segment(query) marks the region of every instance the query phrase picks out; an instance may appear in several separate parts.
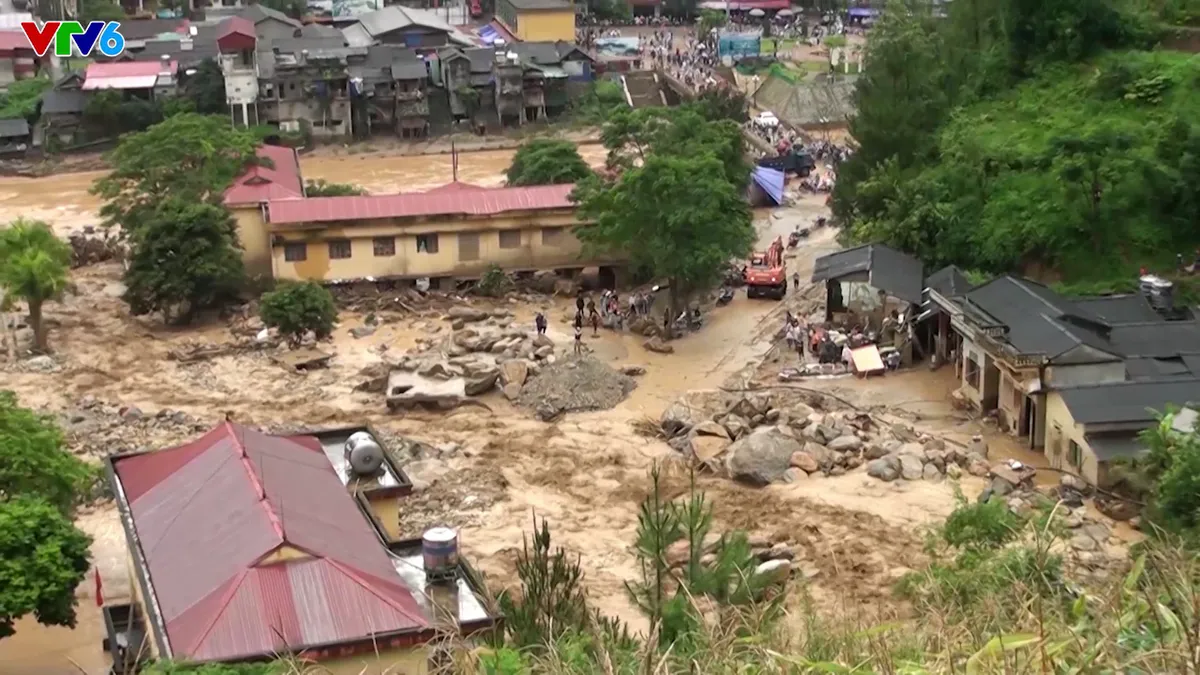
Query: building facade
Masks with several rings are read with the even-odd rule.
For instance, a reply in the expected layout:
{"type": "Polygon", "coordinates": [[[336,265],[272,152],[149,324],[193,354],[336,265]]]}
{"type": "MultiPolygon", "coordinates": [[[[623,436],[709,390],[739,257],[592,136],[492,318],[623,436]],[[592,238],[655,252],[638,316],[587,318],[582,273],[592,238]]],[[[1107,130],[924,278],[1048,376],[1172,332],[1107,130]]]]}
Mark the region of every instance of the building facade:
{"type": "Polygon", "coordinates": [[[529,42],[554,41],[575,41],[575,21],[576,17],[574,4],[568,0],[496,0],[496,18],[514,35],[520,40],[529,42]]]}

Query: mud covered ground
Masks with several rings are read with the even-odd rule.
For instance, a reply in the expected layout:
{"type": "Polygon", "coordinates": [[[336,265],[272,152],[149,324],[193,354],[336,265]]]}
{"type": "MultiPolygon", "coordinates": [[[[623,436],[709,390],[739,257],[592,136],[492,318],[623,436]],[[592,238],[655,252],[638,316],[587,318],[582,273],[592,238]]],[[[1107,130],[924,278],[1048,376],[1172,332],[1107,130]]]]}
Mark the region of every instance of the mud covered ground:
{"type": "MultiPolygon", "coordinates": [[[[637,422],[657,417],[668,404],[689,390],[769,384],[785,358],[773,345],[785,307],[806,314],[815,312],[822,293],[805,287],[783,303],[739,297],[709,314],[703,330],[674,342],[674,354],[655,354],[642,349],[643,337],[607,332],[584,338],[590,354],[614,366],[637,365],[646,371],[629,397],[613,410],[569,415],[548,425],[494,393],[482,399],[491,411],[472,406],[443,413],[417,412],[389,414],[380,395],[355,391],[364,368],[416,346],[417,339],[448,331],[444,303],[379,314],[382,324],[364,338],[350,334],[364,325],[362,313],[344,312],[331,342],[320,347],[335,355],[329,368],[305,374],[284,369],[272,360],[273,350],[226,354],[189,363],[172,360],[172,353],[244,341],[254,324],[233,317],[175,329],[148,318],[131,318],[120,299],[119,266],[103,264],[74,271],[75,293],[47,308],[55,354],[52,361],[0,363],[0,380],[28,405],[59,415],[76,449],[96,461],[112,452],[169,446],[187,441],[230,415],[239,422],[274,428],[335,426],[370,422],[385,433],[419,439],[438,449],[418,467],[426,487],[406,501],[403,521],[415,536],[432,523],[460,527],[464,551],[498,588],[515,582],[514,561],[534,517],[549,519],[557,543],[581,554],[590,596],[600,608],[642,629],[642,621],[627,601],[622,584],[638,574],[631,551],[639,505],[649,489],[648,472],[655,462],[665,465],[671,494],[685,490],[687,474],[665,442],[639,434],[637,422]]],[[[719,529],[739,528],[794,545],[800,568],[819,603],[838,612],[889,606],[889,587],[897,575],[922,561],[920,527],[947,513],[954,506],[950,487],[941,483],[881,484],[856,471],[844,476],[758,489],[703,475],[698,482],[713,504],[719,529]]],[[[5,674],[102,673],[101,626],[90,581],[82,585],[79,626],[73,631],[20,622],[17,635],[0,643],[5,674]]],[[[833,380],[816,384],[864,407],[891,407],[932,431],[971,435],[974,423],[906,404],[906,399],[936,400],[945,383],[942,375],[916,372],[868,382],[833,380]]],[[[109,602],[129,594],[124,540],[114,508],[106,503],[84,514],[79,524],[96,538],[93,550],[109,602]]],[[[55,221],[58,208],[89,216],[92,203],[71,201],[87,180],[66,175],[59,186],[39,182],[42,198],[5,191],[9,181],[0,181],[0,219],[26,214],[55,221]]],[[[471,301],[482,308],[499,303],[532,328],[532,313],[541,310],[551,319],[550,336],[561,348],[569,343],[565,299],[471,301]]],[[[821,197],[804,197],[791,208],[759,212],[756,224],[765,242],[825,213],[821,197]]],[[[364,186],[388,186],[427,173],[427,158],[419,167],[402,158],[376,173],[358,173],[364,186]]],[[[788,266],[806,280],[814,258],[837,248],[830,230],[805,241],[788,266]]],[[[484,153],[485,165],[464,167],[464,180],[495,180],[496,167],[508,161],[484,153]]],[[[312,170],[306,161],[305,176],[344,179],[346,167],[312,170]]],[[[593,162],[601,153],[584,152],[593,162]]]]}

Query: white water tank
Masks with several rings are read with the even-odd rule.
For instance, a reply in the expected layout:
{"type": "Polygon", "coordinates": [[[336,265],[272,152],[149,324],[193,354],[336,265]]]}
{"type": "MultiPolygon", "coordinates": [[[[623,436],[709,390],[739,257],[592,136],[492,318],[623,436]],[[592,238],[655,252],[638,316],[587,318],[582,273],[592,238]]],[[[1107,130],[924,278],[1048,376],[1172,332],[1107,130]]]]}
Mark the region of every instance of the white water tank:
{"type": "Polygon", "coordinates": [[[384,460],[382,448],[368,432],[361,431],[353,434],[348,438],[344,446],[345,454],[345,459],[352,473],[359,476],[369,476],[375,474],[382,466],[384,460]]]}
{"type": "Polygon", "coordinates": [[[444,527],[436,527],[424,532],[422,539],[422,555],[424,571],[428,580],[433,581],[456,580],[458,563],[458,536],[455,529],[444,527]]]}

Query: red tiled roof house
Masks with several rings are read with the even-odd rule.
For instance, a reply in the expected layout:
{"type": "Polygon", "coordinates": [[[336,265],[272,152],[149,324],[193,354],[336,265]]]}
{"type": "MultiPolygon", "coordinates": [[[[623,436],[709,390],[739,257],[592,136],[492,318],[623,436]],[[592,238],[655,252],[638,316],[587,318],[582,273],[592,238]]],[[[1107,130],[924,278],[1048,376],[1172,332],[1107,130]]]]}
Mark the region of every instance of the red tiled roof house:
{"type": "Polygon", "coordinates": [[[261,164],[252,167],[235,181],[225,192],[224,203],[233,214],[238,226],[239,238],[243,248],[243,258],[249,275],[268,278],[272,276],[270,235],[263,226],[263,209],[269,201],[280,199],[301,199],[305,196],[297,152],[289,147],[265,145],[256,151],[261,164]]]}
{"type": "MultiPolygon", "coordinates": [[[[361,500],[350,493],[317,438],[272,436],[228,421],[190,443],[166,450],[112,457],[109,475],[127,536],[133,581],[133,610],[151,657],[201,662],[229,662],[270,659],[279,654],[293,654],[317,661],[331,673],[427,672],[424,644],[433,636],[434,616],[420,586],[402,574],[412,564],[388,549],[361,500]]],[[[492,624],[491,618],[468,627],[462,616],[464,630],[492,624]]]]}

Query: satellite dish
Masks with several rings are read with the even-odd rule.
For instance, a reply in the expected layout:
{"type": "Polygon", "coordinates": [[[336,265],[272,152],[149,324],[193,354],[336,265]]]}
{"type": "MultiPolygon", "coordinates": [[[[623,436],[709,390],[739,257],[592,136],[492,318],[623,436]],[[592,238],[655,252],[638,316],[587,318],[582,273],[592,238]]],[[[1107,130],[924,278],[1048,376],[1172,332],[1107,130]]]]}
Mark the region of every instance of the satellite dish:
{"type": "Polygon", "coordinates": [[[375,474],[382,467],[384,459],[382,448],[368,432],[356,432],[347,441],[345,445],[345,458],[353,474],[360,476],[367,476],[375,474]]]}

